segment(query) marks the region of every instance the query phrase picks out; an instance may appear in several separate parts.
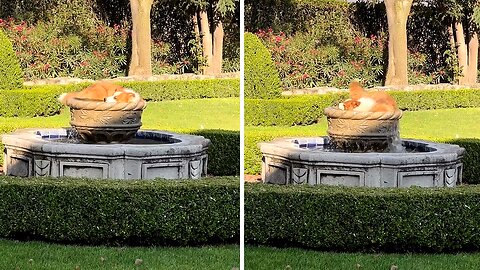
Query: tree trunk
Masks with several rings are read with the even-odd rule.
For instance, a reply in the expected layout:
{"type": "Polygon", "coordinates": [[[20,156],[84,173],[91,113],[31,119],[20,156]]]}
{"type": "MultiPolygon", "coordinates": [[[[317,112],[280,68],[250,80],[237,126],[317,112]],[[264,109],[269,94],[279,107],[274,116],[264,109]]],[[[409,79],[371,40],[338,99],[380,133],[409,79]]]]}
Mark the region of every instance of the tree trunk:
{"type": "Polygon", "coordinates": [[[456,21],[454,25],[455,25],[455,35],[459,68],[461,74],[458,79],[459,85],[468,85],[476,83],[478,62],[478,49],[479,47],[478,36],[476,32],[472,33],[467,46],[466,40],[467,38],[464,31],[464,27],[462,22],[456,21]]]}
{"type": "Polygon", "coordinates": [[[130,76],[135,75],[148,76],[152,76],[151,59],[151,36],[150,13],[153,2],[153,0],[130,0],[131,11],[132,15],[132,53],[128,75],[130,76]]]}
{"type": "Polygon", "coordinates": [[[212,35],[210,31],[210,26],[207,12],[205,10],[201,10],[200,13],[200,29],[202,36],[202,47],[205,64],[203,67],[202,72],[204,74],[213,74],[213,46],[212,35]]]}
{"type": "Polygon", "coordinates": [[[195,33],[197,33],[198,29],[201,36],[202,53],[204,62],[202,64],[202,74],[208,75],[215,74],[219,74],[222,72],[223,50],[223,42],[224,36],[223,25],[220,20],[215,26],[212,34],[211,28],[212,30],[211,24],[214,23],[209,20],[207,10],[201,10],[194,16],[194,29],[195,33]],[[198,22],[198,18],[200,18],[200,25],[195,24],[195,22],[198,22]]]}
{"type": "Polygon", "coordinates": [[[385,0],[384,2],[386,7],[388,27],[389,36],[388,45],[388,65],[385,85],[408,85],[408,72],[407,74],[408,66],[407,57],[408,53],[407,48],[407,37],[406,26],[408,17],[413,0],[385,0]]]}
{"type": "Polygon", "coordinates": [[[468,65],[467,76],[469,80],[468,83],[470,84],[474,84],[477,82],[478,58],[478,53],[479,45],[478,36],[476,32],[475,31],[472,35],[468,46],[469,46],[468,65]]]}
{"type": "Polygon", "coordinates": [[[214,31],[213,48],[213,61],[212,65],[214,74],[219,74],[222,72],[223,48],[223,40],[224,36],[223,25],[221,21],[219,21],[216,26],[214,31]]]}

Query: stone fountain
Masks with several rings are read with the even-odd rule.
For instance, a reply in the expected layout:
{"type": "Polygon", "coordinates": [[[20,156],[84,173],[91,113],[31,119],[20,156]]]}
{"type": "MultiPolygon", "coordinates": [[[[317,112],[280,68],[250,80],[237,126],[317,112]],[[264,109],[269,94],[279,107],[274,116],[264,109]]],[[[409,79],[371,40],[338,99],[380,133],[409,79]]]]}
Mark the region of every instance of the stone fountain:
{"type": "Polygon", "coordinates": [[[207,174],[208,148],[210,141],[201,136],[196,136],[156,130],[138,130],[141,126],[141,115],[146,104],[143,100],[132,103],[110,103],[72,98],[66,101],[71,111],[71,128],[51,129],[23,129],[3,136],[2,141],[5,146],[4,161],[5,175],[28,177],[34,176],[73,177],[123,179],[152,179],[156,178],[177,179],[197,179],[207,174]]]}
{"type": "Polygon", "coordinates": [[[369,112],[347,111],[334,107],[325,108],[328,124],[328,137],[311,137],[279,138],[270,142],[260,143],[260,147],[262,154],[262,181],[266,183],[287,184],[307,184],[314,185],[319,184],[353,186],[384,187],[407,187],[411,186],[432,187],[452,187],[461,182],[463,165],[461,160],[465,150],[456,145],[429,142],[420,140],[400,139],[398,128],[402,112],[398,110],[391,112],[369,112]]]}

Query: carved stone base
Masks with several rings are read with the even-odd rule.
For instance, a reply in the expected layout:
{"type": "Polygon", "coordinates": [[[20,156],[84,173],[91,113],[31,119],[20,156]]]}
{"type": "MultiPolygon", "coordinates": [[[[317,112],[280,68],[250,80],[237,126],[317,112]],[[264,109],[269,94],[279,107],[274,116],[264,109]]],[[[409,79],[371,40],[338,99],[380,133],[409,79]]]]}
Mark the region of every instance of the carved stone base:
{"type": "Polygon", "coordinates": [[[208,156],[207,152],[210,141],[201,136],[182,134],[160,131],[148,131],[140,130],[136,135],[133,143],[105,144],[94,144],[72,143],[66,142],[71,130],[59,129],[27,129],[4,135],[1,140],[5,146],[5,171],[7,175],[25,177],[40,176],[63,177],[61,176],[103,179],[153,179],[157,178],[174,179],[198,179],[207,174],[207,168],[208,156]]]}
{"type": "Polygon", "coordinates": [[[270,142],[260,143],[260,149],[262,153],[262,179],[264,183],[283,184],[306,184],[315,185],[319,184],[332,185],[380,187],[407,187],[411,186],[432,187],[452,187],[461,182],[463,168],[462,159],[465,149],[455,145],[437,143],[415,140],[405,140],[401,141],[407,152],[397,153],[349,153],[332,151],[328,146],[329,140],[325,136],[315,138],[281,138],[270,142]]]}

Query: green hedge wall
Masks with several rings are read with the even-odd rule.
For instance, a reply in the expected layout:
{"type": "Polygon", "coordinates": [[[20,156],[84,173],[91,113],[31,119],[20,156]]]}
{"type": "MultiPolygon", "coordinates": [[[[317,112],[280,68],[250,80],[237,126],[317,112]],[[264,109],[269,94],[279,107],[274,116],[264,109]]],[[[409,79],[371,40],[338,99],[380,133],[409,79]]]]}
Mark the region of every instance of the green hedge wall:
{"type": "MultiPolygon", "coordinates": [[[[245,125],[259,126],[279,126],[306,125],[316,123],[323,115],[323,111],[325,107],[336,105],[348,97],[348,93],[331,93],[323,95],[309,95],[288,97],[270,100],[252,99],[245,99],[245,125]]],[[[388,91],[396,99],[400,109],[409,111],[439,109],[454,108],[480,107],[480,90],[476,89],[462,89],[458,90],[428,90],[406,91],[388,91]]]]}
{"type": "MultiPolygon", "coordinates": [[[[136,90],[142,97],[148,101],[154,101],[184,99],[211,98],[238,97],[240,92],[240,83],[239,79],[207,79],[203,80],[169,80],[153,82],[136,82],[118,83],[122,86],[136,90]]],[[[61,93],[79,91],[90,84],[86,83],[81,84],[59,85],[54,85],[30,87],[23,89],[18,89],[0,90],[0,116],[12,117],[17,116],[24,116],[28,117],[41,116],[50,116],[59,113],[63,107],[56,99],[61,93]]]]}
{"type": "Polygon", "coordinates": [[[193,134],[203,136],[211,141],[211,145],[208,150],[208,164],[207,173],[219,176],[236,176],[240,175],[240,131],[214,130],[199,130],[191,133],[193,134]]]}
{"type": "Polygon", "coordinates": [[[239,243],[240,214],[239,177],[212,178],[204,180],[190,181],[169,181],[165,180],[139,181],[90,180],[61,178],[57,179],[39,178],[25,179],[0,176],[0,237],[22,239],[37,239],[60,242],[81,244],[144,245],[186,245],[239,243]]]}
{"type": "Polygon", "coordinates": [[[466,250],[480,250],[480,242],[480,186],[463,186],[455,188],[406,188],[398,189],[334,187],[322,186],[288,186],[257,184],[245,184],[245,229],[245,243],[280,246],[298,246],[333,251],[344,251],[431,252],[448,252],[466,250]]]}
{"type": "MultiPolygon", "coordinates": [[[[480,184],[480,139],[472,138],[462,138],[460,139],[438,139],[433,141],[443,143],[456,144],[466,149],[466,152],[462,160],[464,165],[463,178],[463,182],[469,184],[480,184]]],[[[278,134],[272,134],[271,132],[257,133],[250,132],[245,136],[244,159],[244,166],[245,170],[244,173],[249,174],[261,174],[261,163],[262,155],[258,146],[258,143],[263,142],[267,142],[282,136],[278,134]]]]}

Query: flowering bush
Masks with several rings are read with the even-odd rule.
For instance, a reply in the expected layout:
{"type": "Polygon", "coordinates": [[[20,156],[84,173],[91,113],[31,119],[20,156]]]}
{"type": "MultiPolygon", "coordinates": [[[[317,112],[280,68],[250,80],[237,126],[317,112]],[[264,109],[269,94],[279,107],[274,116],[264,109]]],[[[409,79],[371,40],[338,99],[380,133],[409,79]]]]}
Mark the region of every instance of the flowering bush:
{"type": "MultiPolygon", "coordinates": [[[[128,50],[127,45],[127,40],[130,33],[128,25],[116,25],[109,27],[101,24],[75,32],[70,29],[62,28],[48,22],[38,22],[34,25],[29,25],[25,21],[17,22],[13,18],[5,19],[0,19],[0,26],[11,40],[22,67],[25,79],[30,80],[54,77],[70,76],[95,79],[121,76],[125,75],[128,64],[127,59],[128,50]]],[[[152,44],[152,64],[154,73],[173,73],[178,70],[178,66],[170,64],[168,60],[170,45],[155,40],[152,44]]]]}
{"type": "Polygon", "coordinates": [[[259,36],[270,51],[283,82],[283,87],[297,87],[299,88],[326,85],[338,87],[345,87],[355,78],[361,79],[365,85],[372,85],[380,83],[383,75],[383,67],[384,63],[383,54],[383,49],[385,42],[383,37],[372,36],[368,38],[357,36],[340,42],[322,42],[322,38],[310,32],[302,33],[298,33],[294,36],[288,37],[282,32],[275,34],[271,29],[258,31],[256,36],[259,36]]]}
{"type": "MultiPolygon", "coordinates": [[[[369,87],[382,84],[386,74],[387,61],[386,57],[387,51],[387,40],[386,35],[365,37],[358,35],[341,40],[338,39],[334,42],[327,42],[320,36],[315,36],[315,31],[298,33],[288,38],[283,32],[274,33],[272,29],[260,30],[256,33],[270,51],[281,78],[284,88],[300,88],[322,86],[328,86],[346,88],[352,80],[359,79],[365,86],[369,87]]],[[[427,74],[427,59],[425,54],[409,51],[409,71],[409,80],[411,84],[430,83],[443,74],[441,69],[437,74],[427,74]]]]}

